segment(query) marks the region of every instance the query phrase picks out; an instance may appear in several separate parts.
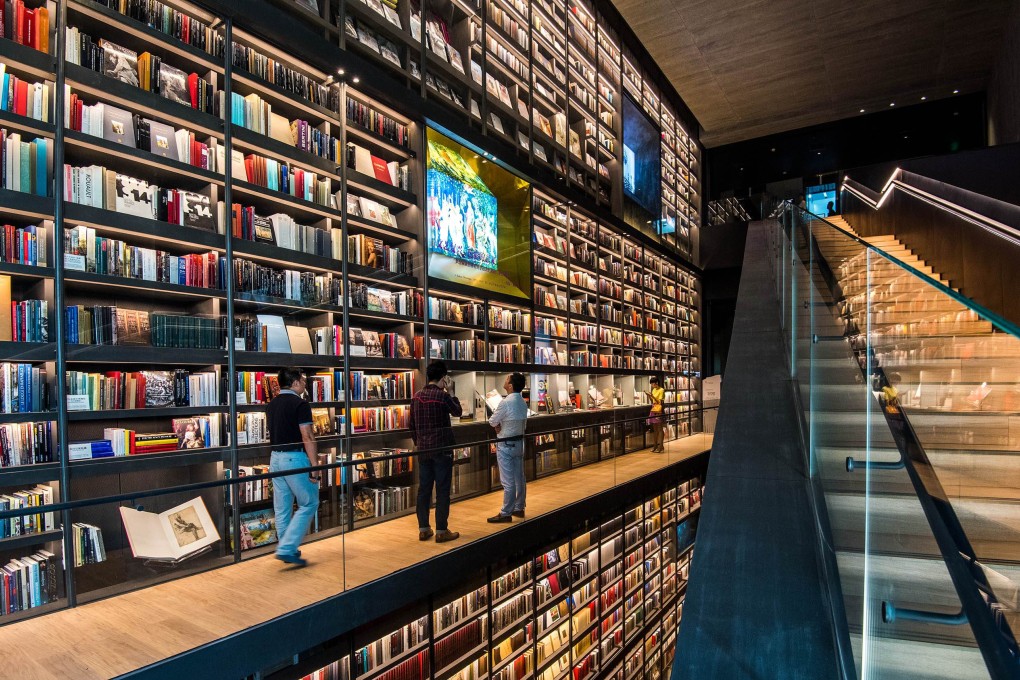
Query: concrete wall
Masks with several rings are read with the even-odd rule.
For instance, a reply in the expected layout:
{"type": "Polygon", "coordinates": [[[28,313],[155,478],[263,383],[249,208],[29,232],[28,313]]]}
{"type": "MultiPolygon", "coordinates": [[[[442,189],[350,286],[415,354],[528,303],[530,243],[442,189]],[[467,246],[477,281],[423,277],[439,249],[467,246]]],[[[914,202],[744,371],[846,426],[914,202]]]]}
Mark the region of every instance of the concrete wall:
{"type": "Polygon", "coordinates": [[[1014,2],[1007,23],[1004,39],[988,85],[988,140],[990,145],[1020,142],[1020,3],[1014,2]]]}

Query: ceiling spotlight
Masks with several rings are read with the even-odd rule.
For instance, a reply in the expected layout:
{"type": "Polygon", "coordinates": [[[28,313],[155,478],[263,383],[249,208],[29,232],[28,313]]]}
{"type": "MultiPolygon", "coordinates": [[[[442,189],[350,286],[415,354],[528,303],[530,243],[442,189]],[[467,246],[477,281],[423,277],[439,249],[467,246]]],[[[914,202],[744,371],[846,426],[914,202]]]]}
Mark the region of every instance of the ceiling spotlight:
{"type": "Polygon", "coordinates": [[[859,112],[862,113],[866,112],[865,111],[864,107],[863,109],[862,107],[859,112]]]}
{"type": "Polygon", "coordinates": [[[352,79],[352,82],[356,84],[360,82],[360,78],[356,76],[355,75],[352,79]]]}
{"type": "Polygon", "coordinates": [[[953,92],[953,94],[959,94],[959,89],[954,89],[953,92]]]}
{"type": "Polygon", "coordinates": [[[908,135],[904,135],[903,139],[908,141],[909,137],[908,135]]]}
{"type": "Polygon", "coordinates": [[[927,97],[926,96],[922,96],[921,99],[921,101],[926,101],[927,97]]]}
{"type": "Polygon", "coordinates": [[[822,153],[823,152],[819,151],[818,150],[817,155],[821,156],[819,155],[822,155],[822,153]]]}
{"type": "Polygon", "coordinates": [[[771,147],[771,152],[776,152],[776,148],[774,146],[772,149],[771,147]]]}
{"type": "Polygon", "coordinates": [[[345,71],[343,68],[339,68],[337,71],[337,73],[340,77],[341,76],[345,75],[345,71]]]}
{"type": "Polygon", "coordinates": [[[895,105],[895,102],[891,102],[889,106],[892,107],[896,106],[895,105]]]}

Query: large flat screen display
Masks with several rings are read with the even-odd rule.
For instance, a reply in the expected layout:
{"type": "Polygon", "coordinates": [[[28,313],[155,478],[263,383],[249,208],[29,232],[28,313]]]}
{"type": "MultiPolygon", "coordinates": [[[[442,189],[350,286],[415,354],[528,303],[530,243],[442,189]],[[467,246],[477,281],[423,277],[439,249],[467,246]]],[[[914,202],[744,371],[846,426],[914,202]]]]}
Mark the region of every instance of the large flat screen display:
{"type": "Polygon", "coordinates": [[[624,220],[633,226],[646,229],[651,225],[657,225],[661,217],[661,140],[659,131],[648,117],[630,97],[625,95],[623,99],[623,172],[624,220]]]}
{"type": "Polygon", "coordinates": [[[497,295],[530,299],[531,280],[530,229],[530,185],[522,179],[430,127],[427,131],[428,150],[427,175],[427,213],[429,258],[428,271],[430,276],[497,295]]]}

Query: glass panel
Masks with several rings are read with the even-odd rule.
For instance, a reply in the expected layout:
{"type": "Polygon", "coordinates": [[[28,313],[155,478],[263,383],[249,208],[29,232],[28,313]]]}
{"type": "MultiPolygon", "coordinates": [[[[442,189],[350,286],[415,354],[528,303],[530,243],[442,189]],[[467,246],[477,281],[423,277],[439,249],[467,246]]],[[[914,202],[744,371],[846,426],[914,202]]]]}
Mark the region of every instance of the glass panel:
{"type": "MultiPolygon", "coordinates": [[[[920,270],[925,267],[891,237],[875,239],[882,252],[867,247],[848,232],[816,219],[810,226],[820,257],[814,269],[816,303],[811,306],[813,337],[810,361],[810,419],[812,460],[824,490],[858,676],[878,678],[921,661],[964,677],[988,677],[970,626],[919,620],[906,609],[953,616],[962,610],[959,598],[890,429],[904,413],[926,452],[930,450],[930,467],[923,454],[911,462],[935,499],[950,499],[969,538],[973,533],[977,556],[991,564],[1013,559],[996,551],[1005,544],[1001,519],[992,533],[987,518],[1002,513],[1006,475],[986,471],[985,465],[1012,450],[1008,431],[1011,380],[1000,380],[1004,358],[1016,353],[1015,337],[1000,332],[915,270],[908,270],[888,257],[903,257],[920,270]],[[995,407],[983,402],[1000,397],[995,407]]],[[[1003,595],[1010,589],[1007,566],[987,575],[1003,595]]],[[[942,513],[953,531],[953,510],[942,513]]]]}

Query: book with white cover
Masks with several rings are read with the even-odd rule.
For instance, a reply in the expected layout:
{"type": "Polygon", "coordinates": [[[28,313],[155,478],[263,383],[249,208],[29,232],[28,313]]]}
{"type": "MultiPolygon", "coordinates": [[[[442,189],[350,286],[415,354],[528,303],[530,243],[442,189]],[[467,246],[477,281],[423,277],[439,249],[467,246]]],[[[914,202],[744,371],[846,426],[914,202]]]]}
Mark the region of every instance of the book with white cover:
{"type": "Polygon", "coordinates": [[[200,496],[189,501],[158,514],[121,506],[120,512],[134,557],[145,559],[176,561],[186,557],[218,542],[220,537],[213,521],[200,496]]]}
{"type": "Polygon", "coordinates": [[[503,398],[496,389],[488,391],[485,395],[485,403],[491,410],[494,413],[503,399],[503,398]]]}

